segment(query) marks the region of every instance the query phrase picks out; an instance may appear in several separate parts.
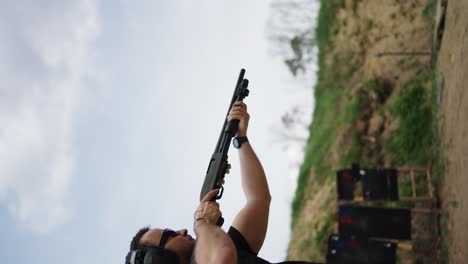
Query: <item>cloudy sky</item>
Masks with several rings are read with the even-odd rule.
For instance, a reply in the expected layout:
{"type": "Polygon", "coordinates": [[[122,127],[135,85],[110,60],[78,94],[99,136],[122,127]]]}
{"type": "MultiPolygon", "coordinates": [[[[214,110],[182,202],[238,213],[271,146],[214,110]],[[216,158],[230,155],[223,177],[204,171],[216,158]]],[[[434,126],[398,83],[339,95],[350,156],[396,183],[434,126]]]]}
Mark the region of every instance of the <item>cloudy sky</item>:
{"type": "MultiPolygon", "coordinates": [[[[281,58],[272,56],[266,34],[267,22],[270,14],[269,1],[171,1],[87,0],[65,1],[2,0],[0,11],[0,236],[2,263],[122,263],[131,238],[142,225],[190,229],[200,190],[240,69],[245,67],[250,84],[250,95],[246,100],[251,115],[249,138],[267,173],[273,198],[270,223],[265,245],[259,255],[272,261],[281,261],[285,258],[289,235],[290,205],[294,190],[296,172],[291,164],[298,159],[294,145],[285,150],[286,142],[281,140],[281,116],[296,105],[300,105],[306,116],[311,116],[312,102],[311,82],[292,78],[281,58]]],[[[243,203],[236,151],[231,147],[229,159],[234,167],[226,179],[225,194],[220,202],[227,227],[243,203]]]]}

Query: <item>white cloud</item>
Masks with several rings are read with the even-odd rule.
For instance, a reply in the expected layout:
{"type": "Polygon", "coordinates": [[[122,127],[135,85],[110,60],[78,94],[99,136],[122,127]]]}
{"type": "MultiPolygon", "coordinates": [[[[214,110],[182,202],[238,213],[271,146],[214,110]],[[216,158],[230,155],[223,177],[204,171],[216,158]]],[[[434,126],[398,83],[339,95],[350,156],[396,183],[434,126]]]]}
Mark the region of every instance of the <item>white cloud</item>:
{"type": "Polygon", "coordinates": [[[97,19],[97,5],[93,0],[69,1],[44,1],[24,0],[3,2],[0,11],[0,191],[0,208],[8,208],[19,222],[37,232],[47,232],[57,225],[64,222],[69,213],[66,207],[66,195],[70,187],[74,163],[72,140],[73,119],[79,100],[83,79],[89,77],[89,65],[92,61],[93,43],[98,34],[97,19]]]}

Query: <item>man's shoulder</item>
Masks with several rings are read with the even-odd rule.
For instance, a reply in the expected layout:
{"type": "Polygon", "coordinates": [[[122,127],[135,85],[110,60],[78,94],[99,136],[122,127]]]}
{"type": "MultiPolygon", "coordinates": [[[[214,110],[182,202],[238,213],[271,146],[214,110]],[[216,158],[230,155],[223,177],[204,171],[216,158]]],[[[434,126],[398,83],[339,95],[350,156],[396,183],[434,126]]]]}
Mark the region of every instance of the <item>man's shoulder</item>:
{"type": "Polygon", "coordinates": [[[236,247],[237,251],[238,263],[247,264],[268,264],[271,263],[257,256],[258,253],[252,251],[247,241],[241,232],[236,229],[235,227],[231,226],[228,231],[228,234],[236,247]]]}
{"type": "Polygon", "coordinates": [[[234,227],[232,226],[231,225],[228,231],[228,234],[236,247],[239,250],[244,250],[252,254],[257,255],[257,253],[252,251],[251,247],[250,246],[242,233],[234,227]]]}

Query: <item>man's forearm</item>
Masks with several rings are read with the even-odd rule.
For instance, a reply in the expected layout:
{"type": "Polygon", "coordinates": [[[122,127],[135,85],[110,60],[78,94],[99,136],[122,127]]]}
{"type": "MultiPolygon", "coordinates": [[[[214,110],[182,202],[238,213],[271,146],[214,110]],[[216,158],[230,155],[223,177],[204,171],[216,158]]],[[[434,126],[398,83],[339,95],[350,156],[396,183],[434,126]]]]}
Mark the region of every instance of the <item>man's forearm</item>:
{"type": "Polygon", "coordinates": [[[195,231],[197,235],[197,241],[195,249],[195,257],[196,263],[201,263],[216,264],[221,263],[232,264],[237,263],[237,256],[236,249],[232,241],[228,235],[221,229],[215,225],[204,222],[201,220],[195,223],[195,231]]]}
{"type": "Polygon", "coordinates": [[[249,200],[257,200],[270,201],[271,197],[266,177],[263,168],[252,147],[249,142],[245,142],[239,150],[239,155],[241,171],[242,183],[243,190],[248,201],[249,200]]]}

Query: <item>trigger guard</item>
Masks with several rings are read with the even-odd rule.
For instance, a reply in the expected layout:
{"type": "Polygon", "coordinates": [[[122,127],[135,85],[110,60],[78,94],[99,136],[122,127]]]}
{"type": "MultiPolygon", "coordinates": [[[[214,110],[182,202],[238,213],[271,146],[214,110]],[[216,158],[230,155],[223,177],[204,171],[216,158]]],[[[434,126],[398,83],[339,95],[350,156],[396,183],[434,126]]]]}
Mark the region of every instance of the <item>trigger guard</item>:
{"type": "Polygon", "coordinates": [[[216,197],[214,198],[217,200],[221,198],[223,194],[224,190],[224,188],[225,187],[221,186],[220,191],[216,197]]]}

